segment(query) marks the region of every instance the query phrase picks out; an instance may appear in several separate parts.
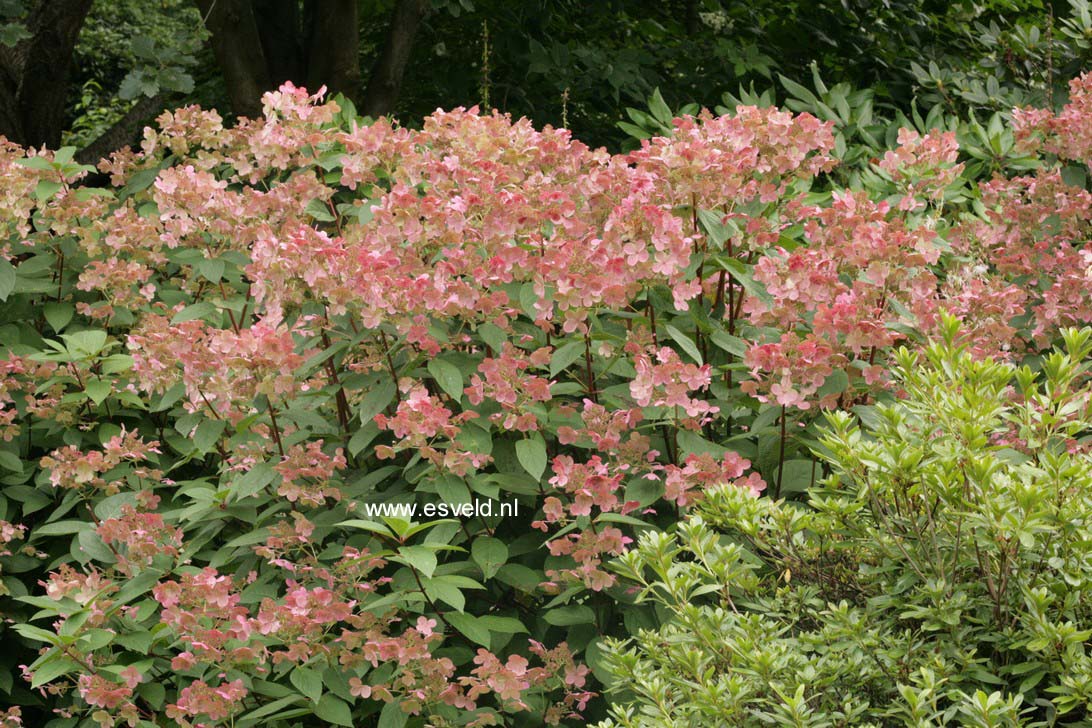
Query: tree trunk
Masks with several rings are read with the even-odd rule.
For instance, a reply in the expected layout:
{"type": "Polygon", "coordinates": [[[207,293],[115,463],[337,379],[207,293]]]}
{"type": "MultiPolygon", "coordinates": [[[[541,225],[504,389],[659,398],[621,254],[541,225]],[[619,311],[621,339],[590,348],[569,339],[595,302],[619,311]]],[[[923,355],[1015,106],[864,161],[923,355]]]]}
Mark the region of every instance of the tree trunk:
{"type": "Polygon", "coordinates": [[[147,121],[163,108],[167,100],[166,94],[160,93],[153,97],[141,96],[127,113],[93,141],[76,154],[76,160],[85,164],[94,164],[114,151],[136,142],[147,121]]]}
{"type": "Polygon", "coordinates": [[[699,17],[698,13],[697,0],[685,0],[685,13],[684,22],[686,35],[691,36],[696,35],[699,29],[699,17]]]}
{"type": "Polygon", "coordinates": [[[273,87],[269,74],[251,0],[196,0],[211,36],[214,54],[223,74],[234,113],[240,116],[257,117],[261,115],[261,97],[263,93],[273,87]]]}
{"type": "Polygon", "coordinates": [[[429,8],[429,0],[398,0],[384,47],[377,61],[367,87],[360,110],[363,114],[374,117],[392,113],[400,91],[405,71],[408,64],[419,27],[429,8]]]}
{"type": "Polygon", "coordinates": [[[17,79],[11,78],[3,67],[0,71],[0,134],[12,142],[21,142],[23,138],[23,129],[18,108],[17,96],[18,88],[17,79]]]}
{"type": "Polygon", "coordinates": [[[254,0],[254,13],[269,78],[274,87],[291,80],[295,85],[304,85],[306,81],[306,67],[303,49],[301,42],[301,20],[298,0],[254,0]]]}
{"type": "Polygon", "coordinates": [[[63,129],[69,78],[76,41],[92,4],[92,0],[41,0],[31,10],[25,23],[29,37],[12,49],[6,49],[1,60],[3,67],[0,82],[0,131],[11,140],[25,145],[58,147],[63,129]]]}
{"type": "Polygon", "coordinates": [[[361,79],[359,57],[359,28],[356,0],[314,0],[312,5],[307,80],[307,88],[313,92],[325,84],[330,94],[342,93],[356,103],[361,97],[361,79]]]}

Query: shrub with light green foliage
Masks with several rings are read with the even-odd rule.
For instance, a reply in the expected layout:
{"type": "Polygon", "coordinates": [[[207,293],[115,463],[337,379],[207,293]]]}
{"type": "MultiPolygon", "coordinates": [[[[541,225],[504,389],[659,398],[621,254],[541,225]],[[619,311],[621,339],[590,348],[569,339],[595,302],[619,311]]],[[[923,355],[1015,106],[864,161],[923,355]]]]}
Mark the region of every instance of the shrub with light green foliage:
{"type": "Polygon", "coordinates": [[[830,472],[806,503],[757,498],[736,487],[715,488],[674,533],[648,533],[615,567],[638,586],[637,601],[655,603],[667,619],[659,630],[642,631],[628,644],[612,643],[607,665],[620,682],[611,719],[600,726],[1085,726],[1092,722],[1092,556],[1092,456],[1089,452],[1092,330],[1067,331],[1063,347],[1042,359],[1037,371],[974,358],[959,342],[958,323],[948,320],[941,340],[918,353],[900,350],[894,373],[903,397],[889,403],[830,414],[819,454],[830,472]]]}

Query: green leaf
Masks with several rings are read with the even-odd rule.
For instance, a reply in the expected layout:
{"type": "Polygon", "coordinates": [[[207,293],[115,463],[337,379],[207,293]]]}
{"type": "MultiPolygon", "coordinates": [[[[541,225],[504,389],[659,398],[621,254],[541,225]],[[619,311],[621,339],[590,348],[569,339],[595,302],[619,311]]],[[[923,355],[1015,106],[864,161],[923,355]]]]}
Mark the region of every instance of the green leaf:
{"type": "Polygon", "coordinates": [[[352,457],[355,457],[369,445],[379,433],[378,426],[373,422],[368,422],[355,431],[347,446],[348,451],[352,457]]]}
{"type": "Polygon", "coordinates": [[[23,464],[18,455],[7,450],[0,450],[0,468],[8,470],[12,472],[19,473],[23,473],[23,464]]]}
{"type": "MultiPolygon", "coordinates": [[[[354,724],[350,707],[346,702],[328,693],[319,700],[314,711],[319,718],[335,725],[347,726],[351,728],[354,724]]],[[[398,703],[390,703],[396,705],[398,703]]]]}
{"type": "Polygon", "coordinates": [[[101,404],[111,393],[112,387],[109,381],[98,379],[94,379],[87,382],[85,386],[85,391],[89,398],[97,405],[101,404]]]}
{"type": "Polygon", "coordinates": [[[84,668],[75,661],[67,657],[59,657],[43,664],[33,671],[33,677],[31,683],[31,688],[35,689],[44,685],[58,678],[73,672],[83,672],[87,669],[84,668]]]}
{"type": "Polygon", "coordinates": [[[234,479],[228,488],[234,500],[238,501],[256,494],[272,482],[278,474],[268,463],[262,462],[254,465],[249,471],[234,479]]]}
{"type": "Polygon", "coordinates": [[[377,728],[403,728],[406,724],[408,720],[408,714],[402,710],[400,701],[395,700],[384,705],[377,724],[377,728]]]}
{"type": "Polygon", "coordinates": [[[670,125],[672,121],[673,115],[670,109],[664,100],[658,88],[655,88],[649,100],[649,109],[656,120],[665,125],[670,125]]]}
{"type": "Polygon", "coordinates": [[[219,440],[225,429],[227,424],[226,420],[206,419],[199,424],[193,436],[193,441],[196,448],[202,453],[207,453],[211,451],[219,440]]]}
{"type": "Polygon", "coordinates": [[[470,640],[488,648],[490,647],[490,631],[478,618],[472,615],[460,612],[453,612],[445,615],[445,620],[470,640]]]}
{"type": "Polygon", "coordinates": [[[444,359],[431,359],[427,366],[429,372],[439,385],[455,402],[459,402],[463,395],[464,384],[462,374],[458,367],[444,359]]]}
{"type": "Polygon", "coordinates": [[[360,406],[358,413],[362,423],[372,422],[373,418],[389,405],[397,393],[397,388],[394,382],[385,378],[371,390],[364,399],[360,406]]]}
{"type": "Polygon", "coordinates": [[[435,551],[429,547],[421,546],[404,546],[399,549],[399,554],[402,560],[419,572],[428,579],[432,577],[437,565],[437,559],[435,551]]]}
{"type": "Polygon", "coordinates": [[[556,349],[551,356],[550,369],[550,376],[553,377],[570,366],[574,362],[582,356],[585,350],[585,343],[579,340],[570,342],[556,349]]]}
{"type": "Polygon", "coordinates": [[[54,196],[62,187],[61,182],[50,180],[40,180],[37,184],[35,190],[35,197],[39,202],[43,202],[54,196]]]}
{"type": "Polygon", "coordinates": [[[193,320],[204,318],[214,313],[219,309],[213,304],[207,301],[203,301],[185,307],[176,314],[171,320],[171,324],[177,324],[193,320]]]}
{"type": "Polygon", "coordinates": [[[498,570],[497,579],[503,583],[525,592],[532,593],[536,591],[538,587],[545,579],[540,573],[522,564],[514,563],[507,563],[498,570]]]}
{"type": "Polygon", "coordinates": [[[81,531],[77,537],[77,542],[80,551],[90,558],[100,562],[110,564],[115,563],[116,559],[114,555],[95,531],[81,531]]]}
{"type": "Polygon", "coordinates": [[[490,323],[485,323],[478,326],[476,331],[483,341],[491,347],[496,355],[500,355],[508,339],[507,335],[502,329],[495,325],[490,323]]]}
{"type": "Polygon", "coordinates": [[[763,286],[754,280],[751,272],[754,266],[749,266],[741,261],[732,257],[724,256],[717,256],[717,260],[728,272],[734,279],[742,285],[745,291],[767,304],[771,304],[773,299],[763,286]]]}
{"type": "Polygon", "coordinates": [[[39,171],[50,171],[54,169],[53,163],[49,160],[40,156],[26,158],[16,160],[16,164],[27,168],[39,171]]]}
{"type": "Polygon", "coordinates": [[[526,633],[529,631],[524,624],[517,619],[510,617],[504,617],[493,615],[486,615],[478,618],[479,623],[483,624],[491,631],[506,634],[526,633]]]}
{"type": "Polygon", "coordinates": [[[731,236],[731,232],[730,228],[721,222],[722,218],[722,213],[708,210],[698,210],[698,216],[699,222],[713,244],[714,249],[719,250],[723,248],[724,244],[731,236]]]}
{"type": "Polygon", "coordinates": [[[830,395],[843,393],[848,389],[850,383],[847,373],[841,369],[835,369],[826,378],[815,394],[819,397],[824,397],[830,395]]]}
{"type": "Polygon", "coordinates": [[[722,330],[714,330],[710,337],[713,343],[720,348],[740,358],[745,356],[749,348],[747,342],[739,337],[732,335],[722,330]]]}
{"type": "Polygon", "coordinates": [[[69,535],[86,530],[93,530],[94,526],[91,522],[80,520],[64,520],[45,524],[33,530],[33,536],[46,536],[69,535]]]}
{"type": "Polygon", "coordinates": [[[795,459],[786,461],[783,465],[783,472],[780,476],[782,494],[805,492],[812,485],[815,478],[820,477],[821,473],[813,461],[804,459],[795,459]]]}
{"type": "Polygon", "coordinates": [[[541,435],[535,431],[530,437],[517,441],[515,445],[516,454],[520,464],[529,474],[537,480],[541,479],[547,467],[547,456],[546,445],[541,435]]]}
{"type": "Polygon", "coordinates": [[[331,212],[326,202],[316,198],[310,201],[304,211],[314,219],[321,222],[334,222],[336,218],[331,212]]]}
{"type": "Polygon", "coordinates": [[[318,703],[322,695],[323,687],[323,680],[322,676],[318,671],[305,667],[297,667],[290,675],[290,682],[304,695],[314,703],[318,703]]]}
{"type": "Polygon", "coordinates": [[[69,334],[65,334],[61,336],[65,343],[68,351],[76,358],[91,358],[98,354],[104,348],[107,338],[107,332],[100,330],[88,330],[69,334]]]}
{"type": "Polygon", "coordinates": [[[338,526],[360,529],[375,533],[389,539],[393,535],[390,528],[384,525],[374,522],[357,519],[351,519],[339,523],[338,526]]]}
{"type": "Polygon", "coordinates": [[[0,258],[0,301],[6,301],[11,294],[11,291],[15,290],[15,267],[4,258],[0,258]]]}
{"type": "Polygon", "coordinates": [[[113,631],[102,629],[89,629],[82,634],[79,641],[78,645],[80,652],[91,652],[104,647],[112,642],[116,636],[113,631]]]}
{"type": "Polygon", "coordinates": [[[480,536],[474,540],[471,549],[472,558],[481,569],[485,579],[491,579],[503,565],[507,562],[509,555],[508,547],[500,540],[489,536],[480,536]]]}
{"type": "Polygon", "coordinates": [[[425,581],[425,591],[429,598],[435,600],[440,600],[451,606],[458,611],[462,612],[465,608],[465,597],[459,587],[447,579],[450,577],[439,577],[425,581]]]}
{"type": "Polygon", "coordinates": [[[16,624],[11,627],[19,634],[29,639],[54,645],[58,645],[61,639],[53,632],[28,624],[16,624]]]}
{"type": "Polygon", "coordinates": [[[584,624],[594,623],[595,616],[593,611],[589,607],[581,605],[568,605],[570,606],[560,607],[546,612],[545,621],[549,624],[556,626],[570,626],[584,624]]]}
{"type": "Polygon", "coordinates": [[[700,366],[704,364],[701,353],[697,346],[691,338],[670,324],[665,324],[664,328],[673,340],[676,341],[687,355],[700,366]]]}
{"type": "Polygon", "coordinates": [[[217,258],[200,260],[195,267],[196,272],[209,281],[213,283],[217,283],[221,281],[226,266],[224,260],[217,258]]]}
{"type": "Polygon", "coordinates": [[[244,726],[253,725],[255,721],[277,713],[284,708],[299,701],[300,697],[296,695],[290,695],[278,699],[264,705],[251,712],[244,714],[237,719],[235,725],[240,728],[244,726]]]}
{"type": "Polygon", "coordinates": [[[55,332],[60,333],[72,319],[74,315],[74,308],[71,304],[63,303],[51,302],[45,304],[42,309],[44,317],[55,332]]]}

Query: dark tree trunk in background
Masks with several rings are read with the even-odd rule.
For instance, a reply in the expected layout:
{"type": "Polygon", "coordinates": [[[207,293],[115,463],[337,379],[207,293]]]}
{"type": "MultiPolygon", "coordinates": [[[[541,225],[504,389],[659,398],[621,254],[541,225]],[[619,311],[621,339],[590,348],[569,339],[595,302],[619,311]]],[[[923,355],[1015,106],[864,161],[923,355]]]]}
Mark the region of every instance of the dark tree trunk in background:
{"type": "Polygon", "coordinates": [[[313,92],[324,85],[330,94],[341,93],[353,101],[364,113],[374,116],[390,113],[398,96],[419,27],[430,7],[430,0],[397,0],[383,48],[373,67],[367,87],[363,88],[360,64],[360,30],[357,0],[270,0],[196,0],[211,36],[213,49],[224,76],[234,113],[252,117],[260,114],[260,96],[288,80],[313,92]]]}
{"type": "Polygon", "coordinates": [[[273,87],[255,17],[255,8],[251,0],[195,0],[210,33],[213,51],[224,77],[234,113],[242,116],[255,117],[261,114],[261,94],[273,87]]]}
{"type": "MultiPolygon", "coordinates": [[[[431,0],[396,0],[383,49],[374,64],[367,87],[363,86],[359,61],[360,27],[358,0],[194,0],[211,35],[211,47],[224,77],[233,113],[254,118],[261,114],[261,95],[288,80],[314,91],[325,84],[330,94],[341,93],[352,99],[363,112],[374,116],[391,113],[397,100],[418,30],[429,9],[431,0]]],[[[30,146],[58,147],[63,131],[75,45],[94,0],[37,0],[31,4],[26,20],[27,37],[14,47],[0,46],[0,133],[11,141],[30,146]]],[[[81,159],[94,160],[134,140],[141,123],[170,100],[161,94],[151,99],[141,99],[121,120],[79,154],[81,159]]]]}
{"type": "Polygon", "coordinates": [[[685,14],[684,21],[685,31],[688,36],[692,36],[698,33],[699,27],[699,17],[698,13],[697,0],[685,0],[685,14]]]}
{"type": "Polygon", "coordinates": [[[266,62],[270,81],[276,85],[288,80],[297,85],[305,85],[306,64],[301,32],[302,23],[299,0],[254,0],[254,12],[258,27],[258,31],[266,62]]]}
{"type": "Polygon", "coordinates": [[[395,8],[385,44],[375,65],[361,105],[362,113],[374,117],[391,113],[401,88],[404,75],[419,27],[429,8],[429,0],[399,0],[395,8]]]}
{"type": "Polygon", "coordinates": [[[114,151],[137,142],[146,122],[164,108],[168,101],[167,94],[160,93],[153,97],[141,96],[134,104],[129,111],[93,141],[76,154],[76,161],[87,164],[94,164],[114,151]]]}
{"type": "Polygon", "coordinates": [[[356,0],[315,0],[308,3],[310,32],[306,85],[312,92],[325,85],[330,93],[342,93],[357,103],[361,97],[361,80],[359,56],[359,30],[356,0]]]}
{"type": "Polygon", "coordinates": [[[29,35],[14,48],[4,48],[0,56],[0,132],[11,140],[25,145],[58,147],[64,127],[64,118],[73,54],[77,38],[92,4],[92,0],[41,0],[32,7],[25,26],[29,35]]]}

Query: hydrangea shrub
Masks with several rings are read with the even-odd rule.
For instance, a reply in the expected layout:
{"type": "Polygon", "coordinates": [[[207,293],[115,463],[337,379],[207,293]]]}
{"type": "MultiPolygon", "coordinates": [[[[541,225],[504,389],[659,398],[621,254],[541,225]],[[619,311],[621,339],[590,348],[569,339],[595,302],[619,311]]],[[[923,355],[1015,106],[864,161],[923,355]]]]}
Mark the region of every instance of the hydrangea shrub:
{"type": "Polygon", "coordinates": [[[92,187],[70,152],[0,147],[0,484],[0,560],[5,640],[0,683],[11,725],[291,725],[316,720],[340,726],[581,724],[595,713],[604,637],[656,625],[656,610],[636,603],[606,562],[627,552],[640,531],[669,527],[715,483],[779,497],[804,492],[823,472],[810,454],[819,410],[866,405],[890,386],[885,368],[892,346],[937,329],[945,309],[963,318],[968,345],[978,354],[1036,355],[1066,326],[1088,318],[1087,194],[1072,173],[1086,158],[1080,125],[1090,80],[1077,79],[1071,105],[1057,117],[1030,109],[1018,115],[1016,133],[1031,155],[1015,175],[986,181],[967,174],[951,132],[906,129],[889,152],[866,163],[849,190],[836,184],[839,153],[832,124],[806,114],[743,106],[731,114],[679,118],[672,133],[625,155],[590,149],[559,130],[466,109],[434,113],[415,131],[381,120],[364,125],[350,108],[287,85],[265,97],[265,116],[226,129],[217,113],[190,107],[163,115],[138,150],[119,152],[98,166],[107,183],[92,187]],[[438,504],[470,509],[434,517],[438,504]]]}

